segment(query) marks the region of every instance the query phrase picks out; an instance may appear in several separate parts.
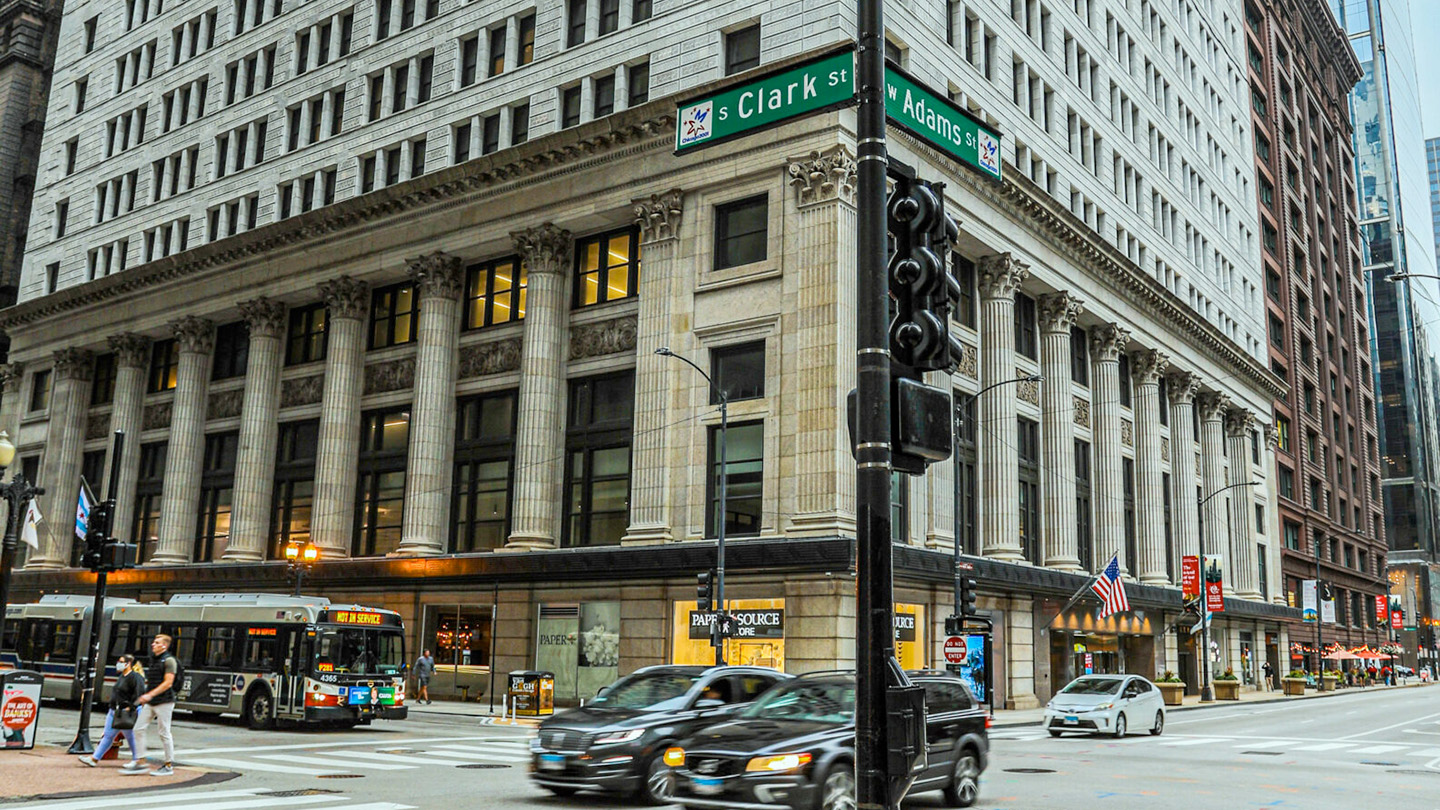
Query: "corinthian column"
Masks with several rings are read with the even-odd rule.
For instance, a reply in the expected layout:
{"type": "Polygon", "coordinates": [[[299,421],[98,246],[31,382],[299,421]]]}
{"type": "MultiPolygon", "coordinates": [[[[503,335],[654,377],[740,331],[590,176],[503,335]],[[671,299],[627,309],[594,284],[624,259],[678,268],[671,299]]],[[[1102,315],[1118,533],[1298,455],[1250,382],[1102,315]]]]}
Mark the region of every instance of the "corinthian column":
{"type": "MultiPolygon", "coordinates": [[[[0,364],[0,429],[6,432],[13,442],[17,440],[19,424],[23,411],[23,388],[25,367],[23,363],[13,362],[6,364],[0,364]]],[[[0,471],[0,480],[8,481],[12,479],[14,471],[19,468],[19,464],[12,464],[10,468],[0,471]]],[[[1,509],[4,502],[0,502],[1,509]]]]}
{"type": "Polygon", "coordinates": [[[548,223],[512,235],[517,250],[528,269],[528,297],[522,352],[515,465],[514,516],[507,547],[519,549],[556,547],[561,519],[561,451],[564,446],[565,367],[568,326],[565,269],[571,250],[571,233],[548,223]]]}
{"type": "Polygon", "coordinates": [[[237,561],[258,561],[264,559],[270,534],[278,429],[277,416],[280,398],[280,375],[283,358],[283,342],[287,321],[286,305],[262,296],[239,304],[249,332],[248,353],[234,481],[234,504],[230,540],[221,559],[237,561]]]}
{"type": "MultiPolygon", "coordinates": [[[[1255,560],[1253,487],[1243,486],[1229,491],[1231,510],[1230,522],[1231,528],[1230,551],[1233,591],[1238,598],[1259,600],[1258,572],[1255,560]]],[[[1251,481],[1250,435],[1256,424],[1255,414],[1247,410],[1234,407],[1227,415],[1225,426],[1229,456],[1229,485],[1243,484],[1251,481]]]]}
{"type": "Polygon", "coordinates": [[[111,420],[112,431],[124,431],[125,441],[119,459],[114,457],[112,444],[107,469],[107,484],[110,471],[118,463],[118,495],[112,523],[116,538],[131,538],[139,460],[143,405],[148,367],[151,359],[151,339],[147,336],[131,333],[122,333],[108,337],[108,345],[116,358],[116,375],[111,420]]]}
{"type": "Polygon", "coordinates": [[[1040,304],[1042,340],[1041,351],[1042,456],[1045,553],[1045,566],[1077,571],[1080,566],[1077,546],[1073,412],[1071,331],[1083,309],[1082,302],[1067,291],[1041,297],[1040,304]]]}
{"type": "Polygon", "coordinates": [[[1143,584],[1169,584],[1164,527],[1164,482],[1161,467],[1160,404],[1159,381],[1170,365],[1168,355],[1158,350],[1135,353],[1131,359],[1132,378],[1135,386],[1134,415],[1137,486],[1138,578],[1143,584]]]}
{"type": "Polygon", "coordinates": [[[40,548],[29,557],[26,569],[51,569],[69,566],[71,558],[86,416],[89,400],[89,386],[93,375],[94,359],[90,352],[77,349],[63,349],[55,352],[46,447],[46,462],[42,468],[40,485],[47,489],[39,507],[47,519],[40,524],[40,548]]]}
{"type": "Polygon", "coordinates": [[[410,261],[408,271],[419,296],[420,308],[414,391],[407,465],[407,495],[402,527],[402,540],[395,553],[400,556],[438,555],[445,551],[449,535],[455,445],[456,387],[461,292],[465,279],[460,258],[439,251],[410,261]]]}
{"type": "Polygon", "coordinates": [[[327,353],[315,472],[315,492],[312,522],[312,541],[318,548],[322,558],[349,557],[352,544],[360,434],[360,405],[362,392],[365,321],[370,302],[368,284],[347,276],[319,284],[319,290],[327,305],[327,353]]]}
{"type": "Polygon", "coordinates": [[[1092,328],[1090,334],[1093,375],[1092,390],[1094,493],[1096,524],[1094,553],[1090,556],[1097,570],[1108,563],[1111,554],[1119,552],[1122,571],[1128,572],[1132,563],[1125,558],[1124,487],[1122,478],[1119,355],[1128,346],[1130,331],[1114,324],[1092,328]]]}
{"type": "MultiPolygon", "coordinates": [[[[1024,561],[1018,526],[1018,489],[1017,418],[1014,390],[1007,385],[987,390],[979,399],[978,439],[980,454],[979,478],[983,483],[980,520],[984,540],[982,552],[985,556],[1008,561],[1024,561]]],[[[1004,253],[982,259],[979,266],[979,289],[981,296],[981,387],[993,386],[1015,378],[1014,343],[1014,295],[1029,274],[1029,266],[1012,254],[1004,253]]]]}
{"type": "Polygon", "coordinates": [[[1177,557],[1199,555],[1199,539],[1196,492],[1198,484],[1195,463],[1194,402],[1198,387],[1198,378],[1190,372],[1173,372],[1167,378],[1167,390],[1170,401],[1170,454],[1172,473],[1172,503],[1173,529],[1177,557]]]}
{"type": "Polygon", "coordinates": [[[170,324],[179,349],[179,356],[173,402],[156,552],[151,562],[159,565],[187,563],[192,559],[196,538],[204,444],[204,436],[208,383],[211,371],[215,336],[213,322],[188,315],[170,324]]]}
{"type": "MultiPolygon", "coordinates": [[[[1229,397],[1221,393],[1206,392],[1199,395],[1198,402],[1201,423],[1202,497],[1209,498],[1202,512],[1204,553],[1225,555],[1225,568],[1229,567],[1227,519],[1225,507],[1226,494],[1211,496],[1226,487],[1224,447],[1224,416],[1229,407],[1229,397]]],[[[1226,580],[1233,583],[1233,579],[1227,575],[1226,580]]]]}

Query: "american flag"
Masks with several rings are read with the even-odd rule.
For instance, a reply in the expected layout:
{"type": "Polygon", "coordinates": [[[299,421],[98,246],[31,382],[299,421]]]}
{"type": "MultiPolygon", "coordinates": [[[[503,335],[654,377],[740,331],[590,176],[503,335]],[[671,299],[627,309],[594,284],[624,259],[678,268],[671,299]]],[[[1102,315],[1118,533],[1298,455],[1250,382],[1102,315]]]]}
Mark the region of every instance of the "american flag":
{"type": "Polygon", "coordinates": [[[1092,589],[1102,600],[1101,618],[1120,612],[1128,612],[1130,609],[1121,578],[1117,552],[1097,577],[1092,585],[1092,589]]]}

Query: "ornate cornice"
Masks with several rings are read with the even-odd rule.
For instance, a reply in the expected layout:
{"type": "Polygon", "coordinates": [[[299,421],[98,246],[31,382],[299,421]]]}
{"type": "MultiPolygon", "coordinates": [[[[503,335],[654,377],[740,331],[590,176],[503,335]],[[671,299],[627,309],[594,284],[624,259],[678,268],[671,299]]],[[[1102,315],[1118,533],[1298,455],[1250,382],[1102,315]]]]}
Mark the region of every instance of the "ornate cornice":
{"type": "Polygon", "coordinates": [[[1043,333],[1068,333],[1077,322],[1079,315],[1084,311],[1084,303],[1070,292],[1064,291],[1042,296],[1040,300],[1040,325],[1043,333]]]}
{"type": "MultiPolygon", "coordinates": [[[[1314,36],[1322,43],[1332,65],[1344,71],[1341,77],[1341,86],[1348,92],[1363,76],[1363,69],[1349,42],[1347,35],[1341,29],[1338,21],[1323,0],[1295,0],[1314,36]]],[[[1263,4],[1269,13],[1276,13],[1271,4],[1263,4]]]]}
{"type": "Polygon", "coordinates": [[[515,251],[521,255],[529,274],[546,273],[563,273],[569,256],[572,239],[569,231],[547,222],[539,226],[511,233],[515,251]]]}
{"type": "Polygon", "coordinates": [[[1090,351],[1096,362],[1117,362],[1120,354],[1128,346],[1130,331],[1117,324],[1109,324],[1095,327],[1090,330],[1090,351]]]}
{"type": "Polygon", "coordinates": [[[94,354],[87,350],[74,348],[67,348],[54,351],[53,358],[54,378],[57,382],[61,380],[74,380],[87,381],[92,379],[94,370],[94,354]]]}
{"type": "Polygon", "coordinates": [[[186,316],[173,321],[169,325],[181,353],[196,353],[207,354],[213,351],[215,338],[214,323],[207,319],[194,316],[186,316]]]}
{"type": "Polygon", "coordinates": [[[460,258],[442,251],[435,252],[418,257],[407,262],[407,273],[414,283],[421,299],[434,298],[459,299],[464,283],[464,274],[460,258]]]}
{"type": "Polygon", "coordinates": [[[1168,354],[1158,350],[1147,350],[1133,354],[1131,360],[1132,378],[1136,385],[1156,385],[1169,367],[1170,360],[1168,354]]]}
{"type": "Polygon", "coordinates": [[[839,201],[854,204],[857,179],[857,163],[847,146],[838,144],[821,151],[812,151],[807,157],[790,159],[787,164],[790,185],[797,190],[797,202],[800,207],[834,201],[839,201]]]}
{"type": "Polygon", "coordinates": [[[979,280],[978,287],[983,299],[1011,299],[1029,274],[1029,265],[1012,253],[1007,252],[984,257],[978,263],[979,280]]]}
{"type": "Polygon", "coordinates": [[[287,326],[287,309],[284,303],[262,296],[242,302],[238,305],[251,337],[279,338],[284,336],[287,326]]]}
{"type": "Polygon", "coordinates": [[[108,337],[107,341],[110,349],[116,355],[117,367],[148,368],[151,361],[151,353],[152,339],[148,336],[135,333],[120,333],[108,337]]]}
{"type": "Polygon", "coordinates": [[[1202,422],[1220,422],[1224,420],[1226,412],[1230,407],[1230,397],[1222,392],[1211,392],[1207,391],[1198,395],[1197,404],[1202,422]]]}
{"type": "Polygon", "coordinates": [[[368,313],[370,300],[368,283],[343,275],[335,279],[320,283],[318,289],[327,306],[329,319],[347,318],[352,319],[363,319],[368,313]]]}
{"type": "Polygon", "coordinates": [[[641,243],[647,243],[677,238],[682,220],[684,192],[678,189],[673,189],[665,192],[653,194],[648,198],[644,198],[633,201],[633,213],[636,225],[641,229],[641,243]]]}

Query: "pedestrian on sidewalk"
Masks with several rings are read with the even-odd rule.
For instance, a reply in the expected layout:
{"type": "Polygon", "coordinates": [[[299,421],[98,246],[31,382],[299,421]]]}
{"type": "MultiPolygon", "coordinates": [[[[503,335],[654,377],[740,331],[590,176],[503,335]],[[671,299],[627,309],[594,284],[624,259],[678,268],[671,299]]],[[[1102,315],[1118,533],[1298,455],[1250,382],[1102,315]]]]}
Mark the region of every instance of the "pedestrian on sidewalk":
{"type": "Polygon", "coordinates": [[[139,665],[134,656],[127,653],[118,657],[116,663],[117,681],[113,687],[103,733],[93,753],[79,758],[80,763],[95,768],[107,754],[117,735],[123,735],[131,755],[130,769],[139,768],[133,728],[135,721],[136,701],[145,690],[145,681],[139,665]],[[127,715],[119,724],[123,728],[117,728],[117,715],[127,715]]]}
{"type": "Polygon", "coordinates": [[[417,684],[417,703],[429,704],[433,702],[428,695],[428,686],[436,668],[430,649],[425,649],[422,655],[416,661],[414,667],[417,684]]]}
{"type": "Polygon", "coordinates": [[[1266,691],[1273,691],[1274,687],[1273,670],[1271,663],[1267,660],[1263,664],[1262,668],[1266,691]]]}
{"type": "Polygon", "coordinates": [[[145,761],[146,731],[152,720],[158,725],[165,760],[161,767],[148,773],[154,776],[173,776],[174,749],[171,723],[176,696],[175,687],[180,675],[179,661],[169,651],[173,638],[168,635],[158,633],[151,642],[152,657],[145,673],[146,683],[151,687],[136,700],[141,707],[134,731],[136,759],[120,769],[124,775],[139,775],[147,772],[145,761]]]}

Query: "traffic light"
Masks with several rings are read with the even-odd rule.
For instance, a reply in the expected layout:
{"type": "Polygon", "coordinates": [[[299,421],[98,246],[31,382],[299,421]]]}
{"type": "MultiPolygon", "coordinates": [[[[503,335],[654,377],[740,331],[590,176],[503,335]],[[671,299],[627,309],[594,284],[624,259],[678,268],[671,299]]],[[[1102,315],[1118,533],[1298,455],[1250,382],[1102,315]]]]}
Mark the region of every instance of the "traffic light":
{"type": "Polygon", "coordinates": [[[81,566],[96,573],[102,569],[104,551],[109,539],[108,533],[112,515],[113,503],[106,501],[92,505],[88,518],[84,550],[81,557],[81,566]]]}
{"type": "Polygon", "coordinates": [[[702,612],[707,612],[712,609],[713,597],[714,574],[710,571],[704,571],[697,574],[697,609],[702,612]]]}
{"type": "Polygon", "coordinates": [[[958,579],[960,590],[960,604],[962,615],[968,616],[978,614],[977,603],[978,595],[976,591],[978,584],[974,577],[963,576],[958,579]]]}
{"type": "Polygon", "coordinates": [[[893,360],[920,372],[949,369],[953,366],[949,319],[952,291],[958,299],[958,287],[947,270],[948,247],[958,236],[958,224],[944,212],[943,184],[924,181],[904,171],[891,172],[894,188],[887,204],[887,228],[893,239],[894,248],[888,264],[889,291],[894,303],[894,317],[888,329],[893,360]]]}

